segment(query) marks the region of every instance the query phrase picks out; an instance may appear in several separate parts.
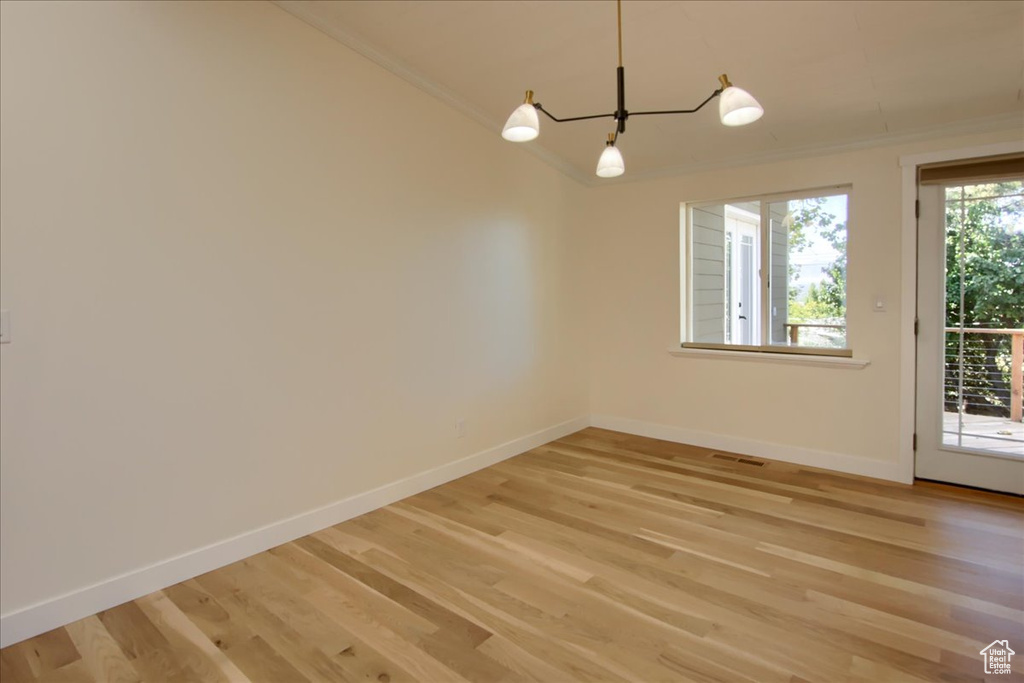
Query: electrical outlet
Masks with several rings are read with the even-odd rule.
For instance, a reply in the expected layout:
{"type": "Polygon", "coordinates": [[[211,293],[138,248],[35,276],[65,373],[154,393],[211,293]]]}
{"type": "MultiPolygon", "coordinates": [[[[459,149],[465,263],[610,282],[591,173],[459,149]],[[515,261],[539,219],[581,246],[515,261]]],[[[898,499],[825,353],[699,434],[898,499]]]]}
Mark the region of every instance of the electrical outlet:
{"type": "Polygon", "coordinates": [[[466,426],[464,418],[457,418],[455,424],[456,438],[463,438],[466,433],[466,426]]]}
{"type": "Polygon", "coordinates": [[[2,310],[0,313],[0,344],[10,343],[11,341],[10,310],[2,310]]]}

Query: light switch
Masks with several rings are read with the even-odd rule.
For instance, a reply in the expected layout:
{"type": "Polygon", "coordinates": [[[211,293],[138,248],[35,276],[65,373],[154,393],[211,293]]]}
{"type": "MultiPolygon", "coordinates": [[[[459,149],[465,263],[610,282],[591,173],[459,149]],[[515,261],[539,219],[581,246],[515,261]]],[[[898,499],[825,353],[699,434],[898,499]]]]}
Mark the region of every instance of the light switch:
{"type": "Polygon", "coordinates": [[[11,343],[10,310],[0,310],[0,344],[11,343]]]}
{"type": "Polygon", "coordinates": [[[874,296],[873,311],[876,312],[886,312],[886,303],[883,297],[879,296],[874,296]]]}

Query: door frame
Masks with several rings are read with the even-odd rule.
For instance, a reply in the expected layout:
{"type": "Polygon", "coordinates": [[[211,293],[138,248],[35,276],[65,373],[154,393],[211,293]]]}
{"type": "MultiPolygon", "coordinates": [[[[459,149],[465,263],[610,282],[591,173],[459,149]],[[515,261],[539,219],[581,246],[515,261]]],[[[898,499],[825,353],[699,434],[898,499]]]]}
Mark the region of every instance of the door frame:
{"type": "Polygon", "coordinates": [[[914,434],[916,430],[916,373],[917,367],[915,326],[917,315],[918,254],[916,204],[918,194],[917,167],[924,164],[1004,154],[1024,153],[1024,142],[1012,141],[898,157],[902,179],[901,233],[900,356],[900,429],[898,467],[900,481],[913,484],[915,465],[914,434]]]}

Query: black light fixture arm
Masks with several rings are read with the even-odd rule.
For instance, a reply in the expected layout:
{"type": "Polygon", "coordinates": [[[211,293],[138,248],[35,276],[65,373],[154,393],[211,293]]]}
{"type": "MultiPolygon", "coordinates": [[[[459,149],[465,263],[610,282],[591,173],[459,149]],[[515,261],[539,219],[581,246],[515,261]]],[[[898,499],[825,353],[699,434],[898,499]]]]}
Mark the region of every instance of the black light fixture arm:
{"type": "Polygon", "coordinates": [[[724,88],[719,88],[712,92],[707,98],[694,108],[688,109],[629,112],[625,107],[624,78],[624,68],[620,65],[617,69],[617,110],[611,113],[562,118],[556,117],[543,107],[541,103],[533,103],[534,107],[555,122],[569,122],[605,118],[613,118],[617,121],[616,134],[625,133],[625,122],[631,116],[677,114],[690,114],[698,112],[723,92],[724,88]]]}
{"type": "Polygon", "coordinates": [[[539,103],[534,103],[534,107],[546,115],[547,117],[556,122],[567,122],[603,118],[613,118],[616,113],[601,114],[575,117],[565,118],[559,118],[553,115],[548,111],[539,103]]]}
{"type": "Polygon", "coordinates": [[[711,101],[722,93],[723,89],[717,89],[696,107],[692,109],[676,110],[645,111],[641,112],[633,112],[629,114],[633,116],[650,115],[673,114],[689,114],[698,112],[711,101]]]}

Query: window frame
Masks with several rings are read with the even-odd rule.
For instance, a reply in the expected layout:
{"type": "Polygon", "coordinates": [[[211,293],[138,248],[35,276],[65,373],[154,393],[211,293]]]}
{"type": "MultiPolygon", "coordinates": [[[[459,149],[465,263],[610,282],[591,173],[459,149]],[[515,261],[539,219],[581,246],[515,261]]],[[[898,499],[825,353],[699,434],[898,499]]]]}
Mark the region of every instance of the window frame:
{"type": "MultiPolygon", "coordinates": [[[[681,225],[680,254],[680,285],[683,290],[681,298],[681,348],[708,351],[726,351],[746,353],[779,354],[852,358],[853,352],[850,342],[848,309],[844,317],[846,322],[846,346],[842,348],[779,345],[771,343],[771,276],[764,277],[765,263],[770,272],[771,242],[770,206],[773,202],[807,199],[816,197],[846,195],[846,214],[847,246],[852,218],[851,201],[853,194],[853,184],[838,184],[798,190],[713,200],[680,202],[681,225]],[[693,268],[691,262],[693,232],[692,210],[712,206],[727,206],[758,201],[760,208],[760,223],[756,240],[759,246],[760,266],[757,276],[759,305],[758,344],[751,345],[699,342],[691,341],[694,329],[693,280],[693,268]]],[[[849,249],[847,255],[847,291],[849,287],[849,249]]]]}

